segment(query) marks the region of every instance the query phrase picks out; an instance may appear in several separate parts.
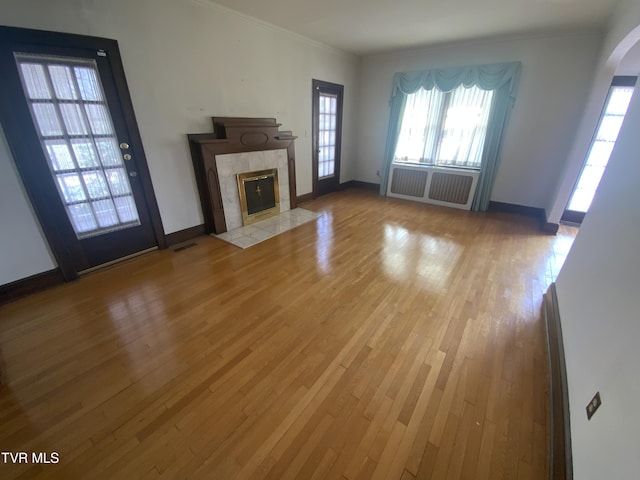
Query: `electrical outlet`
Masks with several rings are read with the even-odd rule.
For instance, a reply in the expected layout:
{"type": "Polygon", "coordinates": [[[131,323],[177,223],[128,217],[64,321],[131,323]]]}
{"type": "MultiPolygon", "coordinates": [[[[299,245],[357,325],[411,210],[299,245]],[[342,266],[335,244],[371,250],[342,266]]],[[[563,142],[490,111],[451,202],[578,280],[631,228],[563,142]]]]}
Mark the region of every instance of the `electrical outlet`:
{"type": "Polygon", "coordinates": [[[601,401],[600,393],[598,391],[593,398],[586,407],[587,417],[590,420],[593,415],[594,415],[596,411],[600,406],[602,402],[601,401]]]}

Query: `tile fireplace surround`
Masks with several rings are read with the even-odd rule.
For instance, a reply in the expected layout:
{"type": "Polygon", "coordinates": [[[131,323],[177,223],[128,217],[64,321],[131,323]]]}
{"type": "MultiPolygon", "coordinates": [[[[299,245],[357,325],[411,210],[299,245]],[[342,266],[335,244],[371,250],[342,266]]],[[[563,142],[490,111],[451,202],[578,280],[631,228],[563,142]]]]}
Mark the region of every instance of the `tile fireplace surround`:
{"type": "Polygon", "coordinates": [[[216,156],[216,163],[224,213],[228,232],[243,226],[239,195],[236,174],[271,169],[278,169],[278,183],[280,195],[280,213],[290,211],[289,183],[287,153],[285,149],[259,151],[225,154],[216,156]]]}

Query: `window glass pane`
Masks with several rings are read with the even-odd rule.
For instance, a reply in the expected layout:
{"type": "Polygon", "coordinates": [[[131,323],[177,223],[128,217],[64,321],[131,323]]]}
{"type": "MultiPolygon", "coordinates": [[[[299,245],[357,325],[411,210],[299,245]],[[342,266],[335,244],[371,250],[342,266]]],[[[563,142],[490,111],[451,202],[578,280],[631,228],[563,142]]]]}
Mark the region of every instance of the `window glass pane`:
{"type": "Polygon", "coordinates": [[[111,122],[109,114],[104,105],[88,104],[85,106],[91,127],[92,132],[97,135],[113,134],[113,130],[111,126],[111,122]]]}
{"type": "Polygon", "coordinates": [[[118,214],[121,222],[125,223],[130,222],[139,222],[137,211],[133,197],[129,196],[119,197],[114,199],[118,214]]]}
{"type": "Polygon", "coordinates": [[[55,171],[66,170],[71,170],[76,169],[67,144],[65,140],[46,140],[45,142],[46,152],[51,166],[55,171]]]}
{"type": "Polygon", "coordinates": [[[65,201],[65,202],[70,203],[86,200],[86,196],[81,181],[80,176],[74,173],[75,174],[61,174],[56,176],[58,181],[59,186],[65,201]]]}
{"type": "Polygon", "coordinates": [[[43,137],[58,136],[62,135],[63,133],[54,105],[49,103],[34,103],[32,106],[32,110],[40,133],[43,137]]]}
{"type": "Polygon", "coordinates": [[[67,100],[72,100],[77,98],[77,94],[73,78],[71,74],[71,70],[69,67],[61,65],[49,65],[49,71],[56,96],[58,99],[67,100]]]}
{"type": "Polygon", "coordinates": [[[74,69],[80,90],[81,97],[83,100],[94,101],[102,101],[103,99],[101,86],[97,78],[95,68],[75,67],[74,69]]]}
{"type": "Polygon", "coordinates": [[[616,142],[600,141],[595,141],[589,153],[587,161],[587,166],[599,166],[603,167],[607,165],[610,156],[613,148],[616,142]]]}
{"type": "Polygon", "coordinates": [[[86,135],[88,132],[86,124],[83,115],[81,105],[73,103],[75,104],[60,104],[60,109],[64,122],[68,135],[86,135]]]}
{"type": "Polygon", "coordinates": [[[105,139],[96,139],[96,146],[98,150],[101,162],[105,167],[112,166],[119,166],[123,164],[123,163],[117,142],[112,138],[105,139]]]}
{"type": "Polygon", "coordinates": [[[603,118],[596,137],[599,140],[605,140],[614,142],[617,138],[620,129],[624,118],[623,116],[612,116],[606,115],[603,118]]]}
{"type": "Polygon", "coordinates": [[[634,90],[634,87],[613,87],[611,90],[611,94],[605,112],[607,114],[620,115],[624,116],[625,115],[634,90]]]}
{"type": "Polygon", "coordinates": [[[44,72],[44,68],[41,64],[23,63],[20,66],[23,82],[29,99],[51,99],[52,97],[44,72]]]}
{"type": "Polygon", "coordinates": [[[113,201],[110,198],[105,200],[100,200],[92,203],[96,218],[99,226],[103,228],[113,226],[119,223],[119,221],[113,201]]]}
{"type": "Polygon", "coordinates": [[[94,230],[98,228],[97,224],[90,207],[88,203],[82,203],[80,204],[71,205],[67,207],[68,213],[76,232],[82,233],[94,230]]]}
{"type": "Polygon", "coordinates": [[[125,170],[122,168],[117,168],[115,169],[109,169],[105,171],[111,191],[113,195],[122,195],[131,193],[128,177],[125,170]]]}
{"type": "Polygon", "coordinates": [[[83,174],[83,178],[88,192],[91,199],[103,198],[111,195],[110,193],[105,180],[104,176],[101,171],[94,170],[96,171],[84,172],[83,174]]]}
{"type": "Polygon", "coordinates": [[[99,165],[98,159],[93,144],[93,142],[87,139],[72,139],[71,144],[80,168],[85,168],[94,167],[99,165]]]}

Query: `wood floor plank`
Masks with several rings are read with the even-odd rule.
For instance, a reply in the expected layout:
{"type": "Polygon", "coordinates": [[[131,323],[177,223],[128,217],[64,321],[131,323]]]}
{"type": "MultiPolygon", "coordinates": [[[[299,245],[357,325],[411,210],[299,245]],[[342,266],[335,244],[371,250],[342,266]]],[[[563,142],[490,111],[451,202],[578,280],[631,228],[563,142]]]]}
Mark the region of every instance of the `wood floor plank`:
{"type": "Polygon", "coordinates": [[[558,238],[540,234],[535,220],[514,214],[468,212],[378,197],[375,193],[349,188],[302,205],[320,214],[318,219],[244,250],[209,236],[198,237],[194,247],[178,252],[164,250],[141,256],[40,293],[0,305],[0,441],[1,451],[59,453],[58,464],[0,464],[0,479],[130,478],[321,479],[457,479],[523,480],[544,478],[548,467],[548,374],[540,302],[576,231],[562,225],[558,238]]]}

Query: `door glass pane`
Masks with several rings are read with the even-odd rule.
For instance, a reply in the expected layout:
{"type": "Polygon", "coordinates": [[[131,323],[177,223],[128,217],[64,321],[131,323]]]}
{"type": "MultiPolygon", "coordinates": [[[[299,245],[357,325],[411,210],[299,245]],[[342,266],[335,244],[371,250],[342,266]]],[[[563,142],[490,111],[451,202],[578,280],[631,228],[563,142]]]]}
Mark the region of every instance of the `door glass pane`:
{"type": "Polygon", "coordinates": [[[46,104],[42,103],[31,103],[32,113],[35,119],[41,135],[43,137],[61,136],[63,133],[62,127],[55,109],[54,105],[49,103],[46,104]]]}
{"type": "Polygon", "coordinates": [[[57,98],[63,100],[72,100],[77,98],[77,92],[73,81],[71,69],[69,67],[60,65],[50,65],[48,69],[50,74],[55,93],[57,98]]]}
{"type": "Polygon", "coordinates": [[[123,160],[122,160],[118,145],[114,138],[109,138],[107,139],[97,139],[95,142],[100,158],[102,165],[106,167],[123,165],[123,160]]]}
{"type": "Polygon", "coordinates": [[[84,200],[87,198],[79,175],[75,174],[69,174],[55,175],[61,192],[66,203],[69,204],[84,200]]]}
{"type": "Polygon", "coordinates": [[[111,127],[111,121],[110,116],[104,105],[98,104],[88,104],[85,106],[92,132],[97,135],[102,135],[113,134],[111,127]]]}
{"type": "Polygon", "coordinates": [[[67,210],[68,214],[74,226],[75,231],[81,233],[93,231],[99,228],[92,210],[88,203],[81,203],[81,204],[68,205],[67,210]]]}
{"type": "Polygon", "coordinates": [[[95,150],[93,142],[88,141],[85,139],[71,139],[71,145],[80,168],[85,168],[98,166],[99,162],[95,150]]]}
{"type": "Polygon", "coordinates": [[[319,179],[335,176],[335,153],[336,145],[335,141],[336,135],[337,103],[337,95],[331,94],[319,93],[319,111],[318,158],[318,175],[319,179]]]}
{"type": "Polygon", "coordinates": [[[67,144],[64,140],[45,140],[44,144],[47,150],[49,162],[54,171],[71,170],[75,168],[73,160],[67,144]]]}
{"type": "Polygon", "coordinates": [[[109,197],[110,193],[102,171],[97,171],[84,172],[82,176],[88,192],[90,197],[94,199],[109,197]]]}
{"type": "Polygon", "coordinates": [[[15,57],[33,118],[39,132],[43,149],[71,223],[79,240],[140,225],[139,217],[129,180],[121,154],[110,114],[105,99],[96,64],[93,60],[16,53],[15,57]]]}
{"type": "Polygon", "coordinates": [[[28,98],[33,100],[38,99],[51,99],[52,97],[50,90],[45,77],[43,65],[39,64],[25,63],[20,64],[20,69],[23,80],[25,90],[28,98]]]}
{"type": "Polygon", "coordinates": [[[60,104],[59,106],[67,135],[82,135],[84,136],[88,134],[88,129],[83,114],[81,105],[74,103],[70,104],[60,104]]]}

